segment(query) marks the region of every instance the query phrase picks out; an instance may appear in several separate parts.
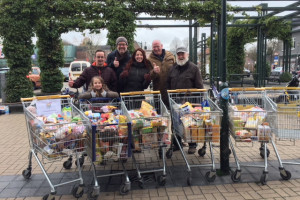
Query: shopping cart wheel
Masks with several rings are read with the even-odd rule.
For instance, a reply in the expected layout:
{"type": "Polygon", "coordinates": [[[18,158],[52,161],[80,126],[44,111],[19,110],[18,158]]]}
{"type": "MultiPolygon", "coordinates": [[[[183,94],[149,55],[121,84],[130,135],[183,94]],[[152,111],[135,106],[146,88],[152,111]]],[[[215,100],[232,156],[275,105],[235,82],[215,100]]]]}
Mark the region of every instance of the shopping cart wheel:
{"type": "Polygon", "coordinates": [[[203,157],[206,153],[206,147],[203,146],[203,147],[198,150],[198,152],[199,156],[203,157]]]}
{"type": "Polygon", "coordinates": [[[43,196],[42,200],[55,200],[55,196],[54,195],[56,194],[48,194],[44,196],[43,196]]]}
{"type": "Polygon", "coordinates": [[[92,186],[90,187],[89,188],[89,189],[87,193],[88,199],[89,200],[97,200],[99,195],[100,195],[100,188],[99,186],[95,187],[97,186],[92,186]]]}
{"type": "Polygon", "coordinates": [[[84,185],[82,184],[83,185],[75,186],[72,191],[72,195],[76,198],[79,198],[83,196],[84,190],[84,185]]]}
{"type": "MultiPolygon", "coordinates": [[[[264,148],[262,147],[260,147],[260,154],[261,158],[265,159],[264,158],[264,148]]],[[[267,157],[269,157],[270,153],[269,149],[267,147],[267,157]]]]}
{"type": "Polygon", "coordinates": [[[166,153],[166,157],[169,159],[172,157],[173,151],[171,147],[169,150],[168,148],[168,151],[166,153]]]}
{"type": "Polygon", "coordinates": [[[63,163],[63,167],[66,169],[70,169],[72,166],[72,160],[71,156],[68,160],[63,163]]]}
{"type": "Polygon", "coordinates": [[[206,180],[209,182],[214,182],[214,181],[216,177],[216,172],[214,171],[210,171],[206,173],[205,176],[206,180]]]}
{"type": "Polygon", "coordinates": [[[165,186],[166,182],[166,176],[162,175],[158,177],[158,182],[160,186],[165,186]]]}
{"type": "Polygon", "coordinates": [[[121,195],[125,195],[128,194],[129,190],[130,192],[130,184],[127,184],[125,183],[121,185],[120,189],[120,193],[121,195]]]}
{"type": "MultiPolygon", "coordinates": [[[[81,156],[79,159],[80,167],[82,167],[84,163],[84,156],[81,156]]],[[[77,166],[77,161],[75,161],[75,165],[77,166]]]]}
{"type": "Polygon", "coordinates": [[[144,183],[143,178],[140,178],[138,181],[138,185],[142,190],[144,187],[144,183]]]}
{"type": "Polygon", "coordinates": [[[232,181],[235,182],[240,182],[241,180],[241,170],[236,170],[231,176],[232,181]]]}
{"type": "Polygon", "coordinates": [[[260,181],[262,185],[266,185],[267,184],[268,172],[264,171],[260,179],[260,181]]]}
{"type": "Polygon", "coordinates": [[[291,172],[287,170],[286,170],[283,168],[279,168],[280,172],[280,176],[281,176],[283,180],[289,180],[291,177],[291,172]]]}
{"type": "Polygon", "coordinates": [[[25,179],[29,179],[31,176],[31,170],[27,168],[26,170],[23,170],[22,174],[25,179]]]}

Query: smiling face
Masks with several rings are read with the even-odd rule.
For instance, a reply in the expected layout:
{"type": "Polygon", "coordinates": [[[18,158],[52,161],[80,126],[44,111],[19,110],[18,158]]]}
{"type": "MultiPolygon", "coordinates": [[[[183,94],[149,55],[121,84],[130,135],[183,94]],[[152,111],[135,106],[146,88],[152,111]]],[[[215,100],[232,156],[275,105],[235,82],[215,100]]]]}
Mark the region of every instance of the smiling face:
{"type": "Polygon", "coordinates": [[[142,62],[143,60],[143,55],[141,51],[137,51],[135,56],[135,60],[138,62],[142,62]]]}
{"type": "Polygon", "coordinates": [[[153,53],[157,55],[162,55],[162,52],[163,46],[160,41],[156,40],[154,41],[153,41],[152,45],[153,53]]]}
{"type": "Polygon", "coordinates": [[[94,78],[93,81],[93,89],[98,90],[102,89],[102,83],[100,79],[98,78],[94,78]]]}
{"type": "Polygon", "coordinates": [[[95,56],[95,58],[96,66],[100,67],[104,66],[105,59],[105,55],[104,52],[97,52],[95,56]]]}
{"type": "Polygon", "coordinates": [[[117,45],[117,49],[120,54],[124,54],[127,50],[127,46],[128,47],[126,43],[124,42],[119,42],[117,45]]]}

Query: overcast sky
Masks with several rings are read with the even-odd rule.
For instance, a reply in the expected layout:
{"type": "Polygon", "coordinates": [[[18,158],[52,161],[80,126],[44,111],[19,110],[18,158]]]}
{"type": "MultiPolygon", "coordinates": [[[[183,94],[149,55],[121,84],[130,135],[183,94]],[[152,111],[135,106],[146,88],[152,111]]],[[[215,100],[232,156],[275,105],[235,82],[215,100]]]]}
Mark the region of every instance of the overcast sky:
{"type": "MultiPolygon", "coordinates": [[[[188,32],[188,28],[156,28],[151,30],[144,28],[137,28],[135,34],[135,41],[139,42],[143,42],[143,47],[146,43],[147,46],[151,46],[152,41],[158,39],[163,43],[165,49],[170,49],[170,45],[173,39],[176,37],[182,40],[189,37],[189,33],[188,32]]],[[[248,2],[228,1],[232,5],[244,7],[249,7],[258,5],[262,3],[268,3],[268,7],[284,7],[297,1],[268,1],[270,2],[262,1],[254,1],[248,2]]],[[[62,35],[62,39],[71,43],[75,45],[79,45],[82,41],[84,37],[82,33],[74,32],[70,32],[62,35]]],[[[183,21],[179,20],[175,21],[165,20],[152,20],[150,21],[141,21],[141,24],[163,25],[170,24],[188,24],[188,21],[183,21]]],[[[103,45],[107,44],[107,37],[106,39],[107,30],[103,29],[105,30],[101,30],[101,34],[90,36],[94,42],[103,45]]],[[[200,28],[198,32],[198,41],[199,41],[202,33],[206,33],[207,38],[210,34],[210,28],[200,28]]],[[[256,12],[247,12],[248,14],[253,15],[257,15],[256,12]]],[[[276,16],[284,15],[289,12],[285,12],[277,15],[276,16]]],[[[145,16],[144,14],[140,16],[145,16]]]]}

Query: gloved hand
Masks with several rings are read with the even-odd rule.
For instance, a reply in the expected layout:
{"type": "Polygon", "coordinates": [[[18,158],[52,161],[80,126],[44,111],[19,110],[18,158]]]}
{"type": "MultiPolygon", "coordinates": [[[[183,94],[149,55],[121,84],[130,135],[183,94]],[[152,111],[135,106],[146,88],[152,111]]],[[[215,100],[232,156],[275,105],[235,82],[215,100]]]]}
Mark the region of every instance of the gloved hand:
{"type": "Polygon", "coordinates": [[[121,76],[120,74],[121,78],[129,77],[128,76],[129,74],[128,70],[124,70],[121,74],[121,76]]]}
{"type": "Polygon", "coordinates": [[[150,74],[144,74],[144,79],[147,81],[151,81],[151,77],[150,74]]]}

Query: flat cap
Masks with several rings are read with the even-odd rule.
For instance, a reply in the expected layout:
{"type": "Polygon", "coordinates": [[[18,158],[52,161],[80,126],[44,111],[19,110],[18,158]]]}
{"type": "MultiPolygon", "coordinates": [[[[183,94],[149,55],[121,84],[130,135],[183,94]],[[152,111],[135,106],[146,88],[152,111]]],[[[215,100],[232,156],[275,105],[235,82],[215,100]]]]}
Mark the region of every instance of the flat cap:
{"type": "Polygon", "coordinates": [[[185,52],[183,53],[188,52],[186,47],[178,47],[176,50],[176,54],[181,52],[185,52]]]}

